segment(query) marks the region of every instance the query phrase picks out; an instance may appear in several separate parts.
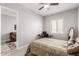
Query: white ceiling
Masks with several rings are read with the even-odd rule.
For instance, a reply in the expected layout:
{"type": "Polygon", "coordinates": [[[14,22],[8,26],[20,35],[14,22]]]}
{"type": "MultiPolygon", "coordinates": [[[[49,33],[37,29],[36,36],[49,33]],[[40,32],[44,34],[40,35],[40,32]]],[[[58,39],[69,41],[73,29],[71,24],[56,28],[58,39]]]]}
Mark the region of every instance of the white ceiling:
{"type": "Polygon", "coordinates": [[[79,3],[59,3],[59,5],[54,6],[50,6],[48,10],[47,9],[37,10],[43,5],[41,5],[38,3],[22,3],[20,4],[26,7],[32,11],[42,16],[45,16],[57,13],[68,10],[73,9],[79,6],[79,3]]]}

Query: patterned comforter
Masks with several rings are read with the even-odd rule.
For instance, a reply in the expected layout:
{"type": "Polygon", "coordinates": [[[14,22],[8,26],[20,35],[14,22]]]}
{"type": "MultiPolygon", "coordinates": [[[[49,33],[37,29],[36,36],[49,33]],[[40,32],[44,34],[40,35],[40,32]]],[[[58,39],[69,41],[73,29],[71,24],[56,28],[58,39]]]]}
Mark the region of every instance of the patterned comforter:
{"type": "Polygon", "coordinates": [[[44,38],[42,39],[36,40],[32,42],[29,46],[25,55],[27,56],[30,55],[43,56],[64,56],[68,55],[67,52],[67,41],[56,39],[44,38]]]}

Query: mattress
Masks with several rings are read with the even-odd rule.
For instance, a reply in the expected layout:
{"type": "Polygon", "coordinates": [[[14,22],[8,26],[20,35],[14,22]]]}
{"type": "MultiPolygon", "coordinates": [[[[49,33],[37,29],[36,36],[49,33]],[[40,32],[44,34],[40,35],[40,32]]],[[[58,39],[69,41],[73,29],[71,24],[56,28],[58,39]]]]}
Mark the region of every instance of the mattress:
{"type": "Polygon", "coordinates": [[[44,39],[39,39],[34,41],[29,45],[29,49],[27,50],[26,55],[29,53],[27,52],[29,52],[34,55],[43,56],[60,56],[58,55],[63,56],[65,55],[66,57],[67,53],[67,41],[57,39],[43,38],[44,39]]]}

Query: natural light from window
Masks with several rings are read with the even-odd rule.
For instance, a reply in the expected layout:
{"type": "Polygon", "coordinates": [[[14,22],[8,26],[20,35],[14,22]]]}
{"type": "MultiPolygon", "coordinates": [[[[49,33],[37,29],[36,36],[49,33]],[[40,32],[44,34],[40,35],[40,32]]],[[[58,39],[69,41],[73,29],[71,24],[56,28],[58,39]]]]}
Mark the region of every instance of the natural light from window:
{"type": "Polygon", "coordinates": [[[52,33],[56,33],[63,34],[63,19],[58,19],[60,20],[52,20],[52,33]]]}

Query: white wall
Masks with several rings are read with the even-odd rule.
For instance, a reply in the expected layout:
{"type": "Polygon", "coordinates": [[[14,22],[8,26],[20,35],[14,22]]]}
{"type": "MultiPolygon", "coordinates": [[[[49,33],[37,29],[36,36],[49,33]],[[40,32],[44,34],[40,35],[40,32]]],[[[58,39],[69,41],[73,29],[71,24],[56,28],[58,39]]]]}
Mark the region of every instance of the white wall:
{"type": "Polygon", "coordinates": [[[78,37],[79,35],[79,7],[78,9],[78,37]]]}
{"type": "Polygon", "coordinates": [[[38,35],[37,34],[41,33],[42,29],[42,17],[31,12],[27,10],[20,13],[19,27],[18,32],[18,42],[20,46],[23,45],[25,45],[32,41],[34,39],[36,39],[34,38],[38,35]],[[25,12],[26,12],[26,13],[25,14],[25,12]]]}
{"type": "Polygon", "coordinates": [[[64,20],[63,24],[64,22],[63,27],[63,29],[64,33],[62,34],[54,34],[53,32],[53,36],[55,36],[52,38],[61,39],[67,40],[67,36],[69,29],[69,28],[73,26],[74,27],[76,32],[76,36],[77,36],[77,32],[78,26],[77,28],[78,24],[78,20],[76,19],[78,19],[77,14],[78,14],[77,9],[72,9],[74,10],[71,10],[63,12],[49,16],[45,17],[44,20],[44,30],[51,34],[52,34],[51,31],[52,30],[51,27],[51,23],[49,23],[53,20],[57,20],[62,19],[64,20]]]}
{"type": "Polygon", "coordinates": [[[0,7],[0,57],[1,55],[1,5],[0,7]]]}
{"type": "Polygon", "coordinates": [[[42,17],[32,12],[26,8],[20,5],[16,4],[0,4],[6,6],[7,6],[16,10],[19,12],[18,26],[17,30],[18,28],[17,36],[18,40],[17,38],[18,42],[18,47],[26,46],[26,45],[34,39],[36,39],[34,38],[38,35],[37,34],[41,33],[42,29],[42,17]]]}
{"type": "Polygon", "coordinates": [[[15,20],[17,19],[9,16],[3,15],[1,15],[1,42],[10,41],[9,34],[10,36],[10,33],[14,31],[14,25],[15,25],[17,20],[15,20]]]}

